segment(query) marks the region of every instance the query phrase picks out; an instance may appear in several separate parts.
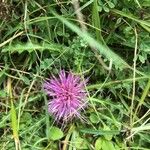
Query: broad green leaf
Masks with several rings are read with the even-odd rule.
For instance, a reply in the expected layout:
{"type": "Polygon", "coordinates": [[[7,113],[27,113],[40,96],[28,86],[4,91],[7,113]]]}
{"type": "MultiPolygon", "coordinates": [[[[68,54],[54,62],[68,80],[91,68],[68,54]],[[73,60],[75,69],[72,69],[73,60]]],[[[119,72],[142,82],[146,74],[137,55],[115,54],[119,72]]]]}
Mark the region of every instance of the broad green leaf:
{"type": "Polygon", "coordinates": [[[102,145],[102,150],[116,150],[112,142],[111,141],[103,140],[102,145]]]}
{"type": "Polygon", "coordinates": [[[54,140],[59,140],[60,139],[64,136],[62,131],[60,131],[62,130],[56,127],[51,127],[49,132],[49,136],[51,140],[56,141],[54,140]]]}
{"type": "Polygon", "coordinates": [[[95,143],[95,150],[101,150],[102,146],[103,139],[102,138],[98,138],[95,143]]]}
{"type": "Polygon", "coordinates": [[[88,149],[88,146],[86,142],[83,138],[78,137],[77,139],[76,137],[75,143],[75,147],[78,149],[83,150],[88,149]]]}

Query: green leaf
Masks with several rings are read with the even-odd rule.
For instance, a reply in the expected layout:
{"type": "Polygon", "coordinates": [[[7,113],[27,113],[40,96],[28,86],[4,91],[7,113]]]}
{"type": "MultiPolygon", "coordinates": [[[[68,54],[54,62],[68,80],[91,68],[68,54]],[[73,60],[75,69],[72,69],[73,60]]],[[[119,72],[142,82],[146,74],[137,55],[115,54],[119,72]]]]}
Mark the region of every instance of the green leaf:
{"type": "Polygon", "coordinates": [[[45,59],[42,61],[41,60],[40,67],[41,69],[45,69],[50,68],[50,64],[52,64],[53,60],[51,59],[47,59],[49,58],[45,59]]]}
{"type": "Polygon", "coordinates": [[[54,140],[59,140],[60,139],[64,136],[62,131],[60,131],[62,130],[56,127],[51,127],[49,132],[49,136],[51,140],[56,141],[54,140]]]}
{"type": "Polygon", "coordinates": [[[90,121],[93,123],[98,123],[100,121],[98,117],[95,113],[92,113],[90,116],[90,121]]]}
{"type": "Polygon", "coordinates": [[[111,141],[103,140],[102,145],[102,150],[116,150],[112,142],[111,141]]]}
{"type": "Polygon", "coordinates": [[[85,150],[83,149],[88,149],[88,146],[86,142],[83,138],[78,137],[77,139],[76,137],[75,143],[75,147],[78,149],[85,150]]]}
{"type": "Polygon", "coordinates": [[[114,8],[115,6],[112,2],[108,1],[108,4],[110,8],[114,8]]]}
{"type": "Polygon", "coordinates": [[[112,141],[105,140],[104,138],[98,138],[96,141],[95,146],[95,150],[116,150],[116,147],[115,149],[114,145],[112,141]]]}
{"type": "Polygon", "coordinates": [[[139,55],[139,59],[141,63],[145,63],[145,57],[144,57],[141,55],[139,55]]]}
{"type": "Polygon", "coordinates": [[[143,0],[141,4],[141,5],[146,7],[150,7],[150,1],[148,0],[143,0]]]}
{"type": "Polygon", "coordinates": [[[105,12],[109,12],[110,11],[108,7],[104,6],[103,8],[105,12]]]}
{"type": "MultiPolygon", "coordinates": [[[[113,135],[107,134],[104,135],[104,136],[106,140],[111,140],[113,135]]],[[[104,128],[105,131],[111,131],[109,127],[105,125],[104,128]]]]}
{"type": "Polygon", "coordinates": [[[95,150],[101,150],[102,146],[103,139],[102,138],[98,138],[95,143],[95,150]]]}
{"type": "Polygon", "coordinates": [[[0,90],[0,97],[3,98],[7,97],[7,92],[4,90],[0,90]]]}
{"type": "Polygon", "coordinates": [[[29,52],[30,53],[36,50],[42,51],[44,50],[48,50],[61,52],[63,50],[67,49],[67,47],[57,44],[53,43],[45,43],[47,42],[39,43],[34,43],[28,42],[26,43],[22,43],[12,44],[3,48],[2,51],[3,52],[9,52],[13,53],[14,52],[18,52],[19,54],[25,51],[29,52]]]}

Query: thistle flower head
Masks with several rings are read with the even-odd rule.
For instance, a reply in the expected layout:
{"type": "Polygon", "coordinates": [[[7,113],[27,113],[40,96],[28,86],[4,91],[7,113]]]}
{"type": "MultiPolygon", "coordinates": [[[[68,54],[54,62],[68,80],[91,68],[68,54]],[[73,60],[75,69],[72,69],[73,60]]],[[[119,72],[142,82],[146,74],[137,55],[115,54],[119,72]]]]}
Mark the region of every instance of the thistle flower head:
{"type": "Polygon", "coordinates": [[[85,81],[82,81],[80,77],[80,76],[73,75],[72,73],[67,73],[63,70],[61,70],[59,75],[58,78],[54,77],[48,80],[44,83],[44,89],[51,99],[48,104],[48,110],[55,118],[55,120],[62,120],[67,121],[65,120],[70,120],[75,117],[82,118],[80,113],[82,109],[84,109],[86,105],[86,94],[87,96],[85,89],[85,81]]]}

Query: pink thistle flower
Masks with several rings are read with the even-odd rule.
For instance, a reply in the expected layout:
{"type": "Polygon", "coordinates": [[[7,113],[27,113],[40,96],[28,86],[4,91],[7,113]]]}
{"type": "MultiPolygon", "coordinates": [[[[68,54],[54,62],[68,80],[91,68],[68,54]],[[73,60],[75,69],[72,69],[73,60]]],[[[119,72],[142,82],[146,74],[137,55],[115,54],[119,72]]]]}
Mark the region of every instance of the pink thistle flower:
{"type": "Polygon", "coordinates": [[[61,70],[58,78],[54,77],[51,79],[47,80],[44,84],[44,89],[50,97],[52,97],[48,104],[48,110],[55,118],[55,120],[61,120],[66,121],[70,120],[75,117],[82,119],[80,113],[82,109],[83,111],[86,106],[86,97],[87,95],[85,89],[85,85],[86,81],[82,81],[80,77],[80,76],[73,75],[72,73],[65,74],[67,73],[63,70],[61,70]]]}

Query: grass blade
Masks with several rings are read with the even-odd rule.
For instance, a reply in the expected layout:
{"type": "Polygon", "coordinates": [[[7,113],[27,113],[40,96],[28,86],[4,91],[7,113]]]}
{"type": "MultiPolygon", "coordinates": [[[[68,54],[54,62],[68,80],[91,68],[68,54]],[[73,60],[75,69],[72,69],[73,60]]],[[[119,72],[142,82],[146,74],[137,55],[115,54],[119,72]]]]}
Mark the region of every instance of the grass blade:
{"type": "Polygon", "coordinates": [[[111,11],[113,12],[127,18],[132,20],[138,23],[144,28],[148,31],[150,32],[150,27],[149,29],[150,25],[150,22],[142,20],[141,20],[137,18],[133,15],[132,14],[128,14],[124,12],[123,12],[115,9],[111,11]]]}
{"type": "Polygon", "coordinates": [[[96,34],[96,36],[97,40],[102,42],[103,44],[104,42],[104,40],[101,34],[101,32],[100,19],[98,9],[97,0],[94,0],[93,4],[92,17],[93,26],[97,28],[95,28],[96,32],[95,30],[96,34]],[[100,30],[97,30],[98,29],[100,30]]]}
{"type": "Polygon", "coordinates": [[[11,123],[13,134],[14,139],[16,148],[16,150],[20,150],[20,146],[18,132],[17,120],[16,111],[13,101],[13,97],[11,83],[11,79],[9,78],[8,77],[7,88],[10,99],[10,104],[11,102],[10,106],[11,104],[10,108],[11,107],[10,111],[11,117],[11,123]]]}
{"type": "Polygon", "coordinates": [[[107,58],[108,60],[112,60],[115,65],[119,68],[121,69],[129,67],[129,65],[119,56],[107,47],[97,41],[92,37],[91,36],[91,35],[86,32],[81,31],[80,28],[75,25],[64,18],[54,13],[55,16],[63,23],[69,28],[76,33],[82,38],[87,41],[88,44],[94,47],[99,50],[100,54],[101,54],[107,58]]]}

